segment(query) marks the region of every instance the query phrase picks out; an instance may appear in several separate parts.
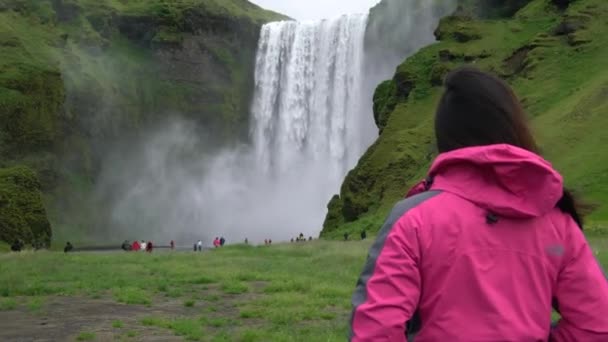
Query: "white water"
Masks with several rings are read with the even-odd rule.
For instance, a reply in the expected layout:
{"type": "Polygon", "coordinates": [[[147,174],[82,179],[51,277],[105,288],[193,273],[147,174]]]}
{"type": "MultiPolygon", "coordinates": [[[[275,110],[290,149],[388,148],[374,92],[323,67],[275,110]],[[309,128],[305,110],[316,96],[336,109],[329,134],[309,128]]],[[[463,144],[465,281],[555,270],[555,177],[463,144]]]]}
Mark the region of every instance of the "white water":
{"type": "MultiPolygon", "coordinates": [[[[255,76],[256,82],[255,95],[252,107],[253,141],[258,167],[279,183],[292,175],[304,183],[314,186],[323,178],[327,185],[320,188],[315,196],[305,200],[310,202],[319,201],[324,203],[336,192],[347,170],[351,169],[364,150],[370,144],[375,127],[368,108],[362,109],[362,99],[367,95],[361,93],[363,78],[364,38],[367,15],[348,15],[336,19],[317,22],[280,22],[267,24],[262,28],[257,57],[255,76]]],[[[323,212],[314,215],[317,221],[316,228],[320,227],[323,212]]]]}

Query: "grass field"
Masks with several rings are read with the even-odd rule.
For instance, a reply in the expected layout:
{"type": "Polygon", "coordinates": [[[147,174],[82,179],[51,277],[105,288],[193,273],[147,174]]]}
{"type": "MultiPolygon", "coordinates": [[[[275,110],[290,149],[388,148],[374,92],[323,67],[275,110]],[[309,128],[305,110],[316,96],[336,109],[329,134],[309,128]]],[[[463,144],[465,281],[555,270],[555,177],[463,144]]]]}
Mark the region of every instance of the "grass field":
{"type": "MultiPolygon", "coordinates": [[[[311,243],[279,245],[271,247],[236,246],[202,253],[187,252],[135,253],[84,253],[30,252],[0,255],[0,340],[47,338],[54,340],[147,341],[341,341],[345,339],[350,307],[350,296],[372,240],[345,242],[316,241],[311,243]]],[[[602,263],[608,267],[608,238],[590,238],[602,263]]]]}

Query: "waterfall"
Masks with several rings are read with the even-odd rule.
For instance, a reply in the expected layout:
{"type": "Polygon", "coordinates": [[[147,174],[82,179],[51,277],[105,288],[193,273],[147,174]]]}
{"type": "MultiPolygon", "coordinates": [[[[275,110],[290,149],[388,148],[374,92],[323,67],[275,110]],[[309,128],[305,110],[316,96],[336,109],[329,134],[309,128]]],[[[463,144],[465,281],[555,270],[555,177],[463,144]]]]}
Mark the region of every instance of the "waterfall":
{"type": "Polygon", "coordinates": [[[336,191],[347,170],[352,168],[363,151],[371,142],[364,130],[374,130],[372,118],[368,110],[362,111],[362,101],[365,95],[361,93],[363,78],[364,39],[367,20],[367,15],[346,15],[339,18],[314,22],[296,22],[290,21],[271,23],[263,26],[259,43],[255,72],[256,88],[252,107],[253,143],[258,161],[266,172],[279,180],[288,173],[298,173],[303,182],[317,182],[318,174],[304,174],[298,171],[315,169],[315,165],[326,170],[326,175],[331,181],[330,187],[320,195],[325,196],[325,201],[336,191]]]}
{"type": "Polygon", "coordinates": [[[153,238],[184,241],[204,240],[208,244],[217,236],[223,236],[231,243],[244,241],[259,242],[264,240],[285,241],[301,233],[307,236],[317,236],[321,230],[329,199],[338,192],[345,176],[378,135],[372,112],[374,88],[382,81],[393,76],[396,66],[409,54],[434,41],[433,30],[441,16],[449,12],[449,8],[438,10],[434,4],[452,4],[453,0],[436,2],[389,0],[380,8],[374,23],[368,15],[347,15],[333,19],[311,22],[284,21],[266,24],[261,30],[255,64],[255,86],[250,114],[250,145],[217,150],[205,147],[204,132],[186,122],[174,122],[143,138],[143,148],[134,148],[135,153],[127,155],[118,150],[114,160],[109,160],[99,188],[115,192],[116,199],[111,219],[117,231],[138,233],[153,232],[153,238]],[[393,49],[398,49],[402,53],[387,53],[393,49]]]}

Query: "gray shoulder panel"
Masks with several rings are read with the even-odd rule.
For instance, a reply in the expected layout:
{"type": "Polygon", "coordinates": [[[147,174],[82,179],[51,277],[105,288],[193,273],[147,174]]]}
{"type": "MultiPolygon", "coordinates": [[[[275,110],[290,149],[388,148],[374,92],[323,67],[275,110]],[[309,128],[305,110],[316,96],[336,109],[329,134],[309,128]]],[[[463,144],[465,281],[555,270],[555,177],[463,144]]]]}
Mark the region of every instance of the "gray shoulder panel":
{"type": "Polygon", "coordinates": [[[353,336],[353,332],[352,325],[357,307],[366,302],[367,298],[367,283],[374,271],[377,260],[384,246],[386,239],[390,233],[395,223],[410,210],[441,193],[441,191],[428,191],[405,199],[397,203],[394,207],[380,230],[376,239],[369,251],[369,254],[361,275],[357,283],[355,291],[352,298],[352,304],[353,308],[351,316],[350,326],[349,341],[353,336]]]}

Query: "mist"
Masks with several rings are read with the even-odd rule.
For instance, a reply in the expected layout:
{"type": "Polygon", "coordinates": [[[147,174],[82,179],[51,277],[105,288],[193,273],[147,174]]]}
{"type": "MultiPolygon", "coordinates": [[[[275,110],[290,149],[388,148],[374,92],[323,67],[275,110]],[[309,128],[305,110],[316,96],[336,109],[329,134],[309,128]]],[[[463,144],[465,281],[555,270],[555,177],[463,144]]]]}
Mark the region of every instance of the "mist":
{"type": "Polygon", "coordinates": [[[327,171],[316,163],[308,164],[302,163],[279,178],[267,174],[259,166],[251,146],[245,145],[207,152],[201,141],[204,134],[191,123],[182,119],[173,119],[142,138],[142,143],[128,151],[117,152],[107,159],[98,187],[98,195],[114,199],[111,221],[111,231],[130,239],[153,239],[160,242],[167,242],[171,239],[184,243],[201,239],[209,245],[214,237],[224,236],[229,243],[242,243],[246,237],[250,242],[260,242],[267,238],[277,241],[288,240],[301,232],[307,236],[317,236],[319,231],[319,213],[324,211],[327,195],[327,171]],[[301,181],[303,174],[318,181],[312,184],[301,181]]]}

